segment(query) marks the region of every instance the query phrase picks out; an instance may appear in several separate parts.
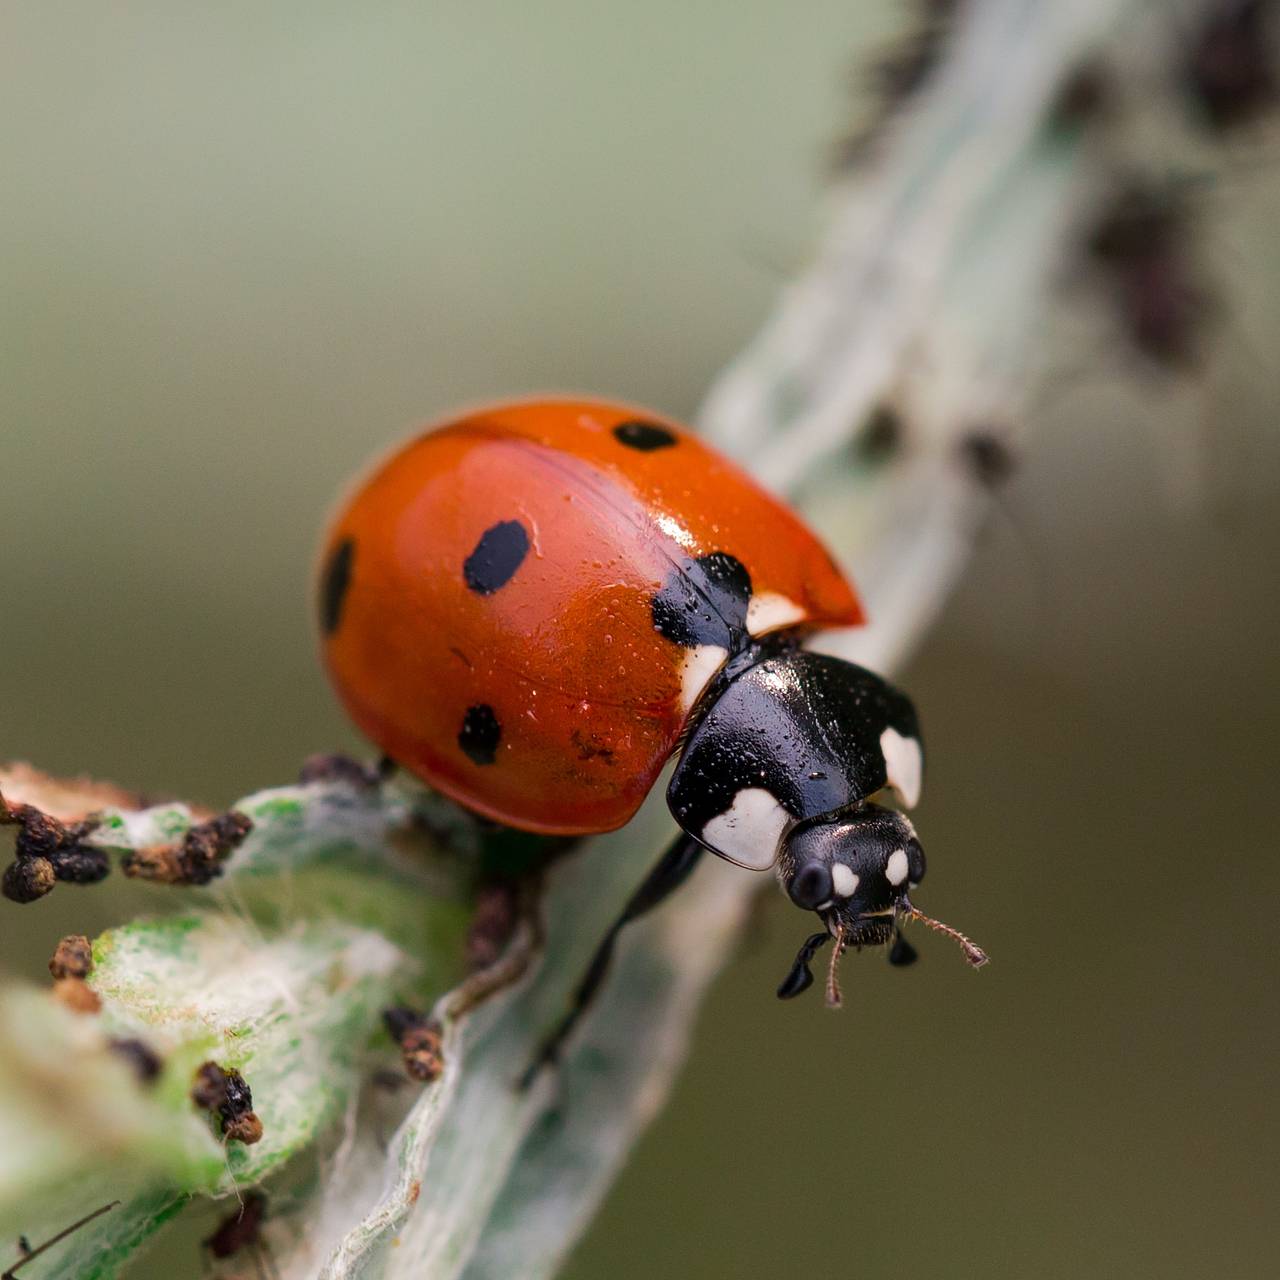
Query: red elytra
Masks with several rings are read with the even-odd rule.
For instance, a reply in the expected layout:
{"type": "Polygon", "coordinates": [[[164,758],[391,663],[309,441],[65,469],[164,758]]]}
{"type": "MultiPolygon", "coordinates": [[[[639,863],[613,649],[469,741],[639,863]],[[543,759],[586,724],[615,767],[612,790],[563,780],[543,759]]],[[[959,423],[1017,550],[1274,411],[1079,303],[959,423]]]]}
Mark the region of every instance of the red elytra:
{"type": "Polygon", "coordinates": [[[553,834],[581,834],[615,829],[633,816],[679,742],[694,700],[715,672],[654,627],[654,597],[676,567],[694,557],[725,551],[747,568],[759,612],[752,633],[858,625],[863,615],[853,591],[825,548],[796,516],[733,464],[678,424],[635,406],[595,400],[545,399],[496,405],[438,425],[399,448],[356,487],[338,511],[324,542],[321,581],[324,660],[355,724],[391,758],[470,810],[517,829],[553,834]]]}

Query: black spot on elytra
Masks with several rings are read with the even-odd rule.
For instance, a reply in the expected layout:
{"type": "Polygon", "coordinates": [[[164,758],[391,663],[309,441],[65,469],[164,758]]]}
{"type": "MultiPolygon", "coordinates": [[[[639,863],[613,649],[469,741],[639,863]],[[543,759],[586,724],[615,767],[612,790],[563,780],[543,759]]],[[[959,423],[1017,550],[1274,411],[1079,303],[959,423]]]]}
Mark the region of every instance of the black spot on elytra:
{"type": "Polygon", "coordinates": [[[342,540],[331,553],[322,575],[320,606],[322,626],[325,634],[330,635],[336,631],[341,621],[343,605],[350,583],[355,551],[355,541],[349,537],[342,540]]]}
{"type": "Polygon", "coordinates": [[[684,647],[712,644],[734,653],[747,639],[746,614],[752,591],[750,575],[738,559],[727,553],[717,551],[685,562],[670,572],[665,583],[652,601],[651,610],[654,626],[666,638],[684,647]]]}
{"type": "Polygon", "coordinates": [[[529,549],[529,537],[520,521],[510,520],[498,523],[487,529],[464,563],[463,570],[466,583],[471,590],[482,595],[489,595],[497,591],[509,581],[520,567],[529,549]]]}
{"type": "Polygon", "coordinates": [[[625,446],[639,451],[648,452],[674,446],[678,443],[678,438],[671,430],[656,424],[640,421],[630,421],[617,425],[613,430],[614,437],[625,446]]]}
{"type": "Polygon", "coordinates": [[[501,726],[492,707],[487,704],[475,704],[467,709],[458,738],[459,747],[477,765],[493,765],[501,736],[501,726]]]}

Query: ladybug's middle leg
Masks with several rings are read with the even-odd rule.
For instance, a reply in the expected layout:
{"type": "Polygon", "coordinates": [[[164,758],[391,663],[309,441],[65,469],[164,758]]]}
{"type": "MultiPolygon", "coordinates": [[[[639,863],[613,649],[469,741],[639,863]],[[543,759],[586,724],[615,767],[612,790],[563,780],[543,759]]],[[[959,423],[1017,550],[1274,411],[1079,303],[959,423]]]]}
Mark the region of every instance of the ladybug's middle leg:
{"type": "Polygon", "coordinates": [[[544,1041],[520,1079],[520,1089],[528,1089],[544,1067],[554,1064],[558,1060],[564,1044],[595,997],[609,969],[618,935],[625,926],[656,907],[687,880],[704,851],[704,846],[683,832],[671,845],[632,895],[621,913],[606,932],[572,996],[569,1009],[552,1032],[544,1041]]]}

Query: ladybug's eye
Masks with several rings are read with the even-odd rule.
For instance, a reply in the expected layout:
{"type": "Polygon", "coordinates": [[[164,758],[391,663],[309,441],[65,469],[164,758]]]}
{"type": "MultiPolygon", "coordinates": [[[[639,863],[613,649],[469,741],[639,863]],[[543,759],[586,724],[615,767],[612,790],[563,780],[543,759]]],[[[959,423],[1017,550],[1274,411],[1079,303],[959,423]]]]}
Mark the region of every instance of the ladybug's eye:
{"type": "Polygon", "coordinates": [[[833,895],[833,886],[831,872],[823,862],[811,861],[799,868],[791,880],[788,890],[792,901],[798,906],[804,909],[812,910],[829,901],[833,895]]]}
{"type": "Polygon", "coordinates": [[[924,878],[926,864],[923,850],[918,841],[913,840],[908,843],[906,851],[908,856],[909,878],[910,882],[913,886],[919,884],[924,878]]]}

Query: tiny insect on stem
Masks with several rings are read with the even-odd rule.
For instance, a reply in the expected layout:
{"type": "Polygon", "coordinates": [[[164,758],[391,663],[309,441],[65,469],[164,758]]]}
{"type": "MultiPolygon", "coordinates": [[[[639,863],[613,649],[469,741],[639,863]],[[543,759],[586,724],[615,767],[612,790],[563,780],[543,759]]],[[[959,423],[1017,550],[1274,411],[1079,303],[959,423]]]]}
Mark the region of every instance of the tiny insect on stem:
{"type": "Polygon", "coordinates": [[[108,1203],[81,1218],[35,1248],[26,1252],[23,1257],[0,1275],[0,1280],[14,1280],[19,1269],[38,1257],[57,1244],[95,1219],[103,1215],[119,1205],[119,1200],[108,1203]]]}

